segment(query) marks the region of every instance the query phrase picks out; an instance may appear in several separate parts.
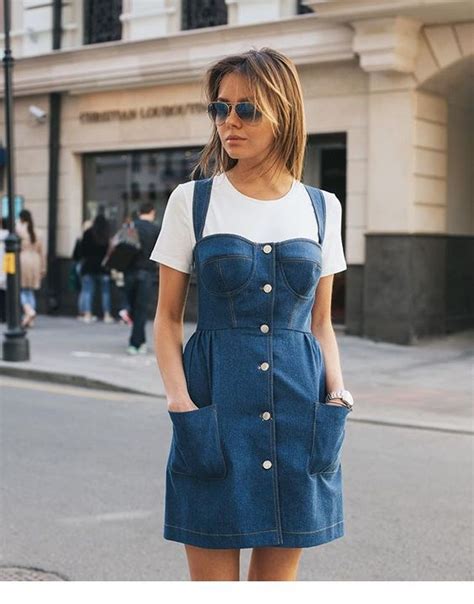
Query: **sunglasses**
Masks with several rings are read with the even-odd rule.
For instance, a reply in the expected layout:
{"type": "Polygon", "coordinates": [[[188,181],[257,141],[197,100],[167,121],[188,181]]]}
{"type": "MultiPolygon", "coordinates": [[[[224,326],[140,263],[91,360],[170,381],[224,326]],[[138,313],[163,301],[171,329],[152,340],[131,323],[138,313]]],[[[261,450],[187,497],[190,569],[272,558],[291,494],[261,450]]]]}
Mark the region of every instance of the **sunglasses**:
{"type": "Polygon", "coordinates": [[[249,102],[240,102],[233,104],[221,101],[210,102],[207,109],[210,119],[217,124],[221,124],[225,122],[230,113],[232,106],[234,106],[237,116],[243,121],[248,123],[257,122],[262,116],[261,112],[256,109],[255,105],[249,102]]]}

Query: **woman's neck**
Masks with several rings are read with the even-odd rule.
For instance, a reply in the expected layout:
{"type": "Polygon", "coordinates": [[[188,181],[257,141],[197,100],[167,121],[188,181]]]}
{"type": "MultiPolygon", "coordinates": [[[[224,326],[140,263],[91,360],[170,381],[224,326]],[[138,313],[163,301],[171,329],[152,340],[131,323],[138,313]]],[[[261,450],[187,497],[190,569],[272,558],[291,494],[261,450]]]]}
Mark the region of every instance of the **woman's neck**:
{"type": "Polygon", "coordinates": [[[287,171],[282,172],[277,178],[274,174],[268,173],[261,176],[249,170],[238,169],[238,164],[230,170],[226,171],[226,175],[232,185],[245,195],[263,200],[267,199],[270,200],[282,197],[289,192],[293,184],[294,177],[287,171]]]}

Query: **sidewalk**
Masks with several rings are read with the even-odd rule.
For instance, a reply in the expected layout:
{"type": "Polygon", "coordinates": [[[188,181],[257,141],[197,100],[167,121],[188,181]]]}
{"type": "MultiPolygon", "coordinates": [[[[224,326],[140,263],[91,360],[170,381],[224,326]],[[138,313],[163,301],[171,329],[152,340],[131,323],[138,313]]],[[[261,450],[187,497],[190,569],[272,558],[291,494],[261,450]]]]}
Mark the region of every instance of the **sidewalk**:
{"type": "MultiPolygon", "coordinates": [[[[413,346],[382,343],[343,334],[336,326],[336,331],[345,386],[352,391],[355,401],[354,411],[348,416],[351,420],[414,426],[421,428],[451,430],[468,433],[474,433],[472,418],[473,392],[472,387],[474,348],[474,330],[428,340],[413,346]]],[[[100,322],[85,324],[74,318],[39,315],[35,327],[27,332],[30,345],[30,361],[13,363],[0,360],[0,375],[5,375],[138,393],[165,398],[164,389],[153,351],[152,322],[147,323],[148,355],[132,356],[126,355],[129,327],[119,323],[108,325],[100,322]]],[[[185,323],[185,343],[195,329],[194,323],[185,323]]],[[[4,338],[5,324],[1,324],[2,342],[4,338]]]]}

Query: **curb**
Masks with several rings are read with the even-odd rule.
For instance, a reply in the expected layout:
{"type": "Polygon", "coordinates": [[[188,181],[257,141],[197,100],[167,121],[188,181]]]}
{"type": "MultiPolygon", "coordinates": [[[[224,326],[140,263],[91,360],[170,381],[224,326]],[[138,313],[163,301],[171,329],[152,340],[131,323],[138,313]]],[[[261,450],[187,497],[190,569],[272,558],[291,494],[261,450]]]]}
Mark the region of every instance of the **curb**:
{"type": "MultiPolygon", "coordinates": [[[[16,377],[20,379],[41,381],[46,382],[114,392],[128,393],[142,396],[155,397],[159,398],[164,396],[157,394],[115,385],[109,382],[74,374],[61,373],[50,371],[19,367],[13,367],[0,365],[0,376],[16,377]]],[[[396,427],[410,429],[417,429],[473,436],[474,430],[467,428],[460,428],[456,427],[451,424],[442,424],[406,421],[401,421],[394,419],[379,417],[358,416],[349,418],[350,421],[367,424],[382,425],[389,427],[396,427]]]]}
{"type": "Polygon", "coordinates": [[[364,416],[360,417],[348,418],[348,421],[352,421],[360,423],[386,426],[391,427],[396,427],[410,429],[424,430],[433,432],[434,431],[472,436],[474,435],[474,429],[456,427],[451,424],[431,423],[420,422],[416,423],[408,420],[404,421],[401,421],[394,419],[378,417],[371,417],[364,416]]]}
{"type": "Polygon", "coordinates": [[[141,395],[144,396],[156,396],[158,395],[124,386],[118,386],[105,381],[100,380],[81,375],[34,369],[30,368],[14,367],[0,365],[0,376],[16,377],[21,379],[41,381],[60,384],[114,392],[121,392],[141,395]]]}

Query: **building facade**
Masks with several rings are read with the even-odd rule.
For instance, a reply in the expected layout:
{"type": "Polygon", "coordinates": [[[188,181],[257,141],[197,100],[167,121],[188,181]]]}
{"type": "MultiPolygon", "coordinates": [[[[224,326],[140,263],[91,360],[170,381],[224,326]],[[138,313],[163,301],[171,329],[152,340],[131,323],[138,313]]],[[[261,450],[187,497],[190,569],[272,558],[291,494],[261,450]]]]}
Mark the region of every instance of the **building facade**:
{"type": "MultiPolygon", "coordinates": [[[[474,325],[473,249],[474,245],[473,158],[473,108],[474,18],[470,1],[285,0],[230,0],[212,1],[158,0],[71,0],[62,7],[60,49],[53,50],[53,2],[19,0],[13,3],[11,38],[14,58],[16,191],[34,215],[39,232],[50,248],[50,286],[56,294],[56,313],[75,313],[73,294],[66,289],[71,253],[84,220],[103,210],[115,226],[145,198],[154,201],[160,222],[170,190],[186,179],[211,131],[202,88],[204,69],[224,55],[270,45],[290,56],[297,66],[303,86],[308,143],[303,181],[336,193],[343,206],[343,244],[349,270],[335,275],[333,318],[347,333],[406,345],[424,336],[454,332],[474,325]]],[[[195,319],[195,298],[192,278],[186,318],[195,319]]],[[[4,132],[3,89],[0,116],[4,132]]],[[[1,179],[1,194],[5,195],[6,181],[1,179]]]]}

